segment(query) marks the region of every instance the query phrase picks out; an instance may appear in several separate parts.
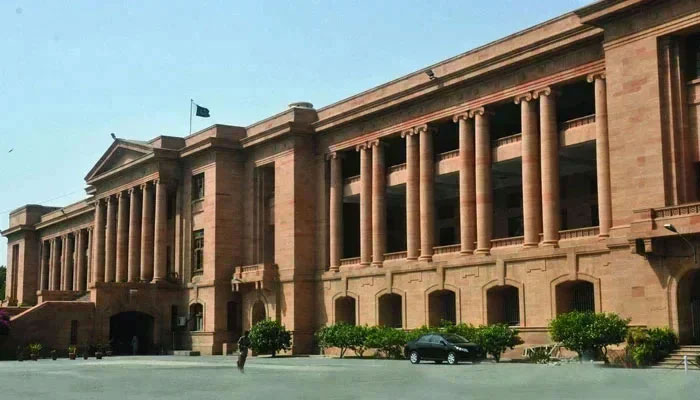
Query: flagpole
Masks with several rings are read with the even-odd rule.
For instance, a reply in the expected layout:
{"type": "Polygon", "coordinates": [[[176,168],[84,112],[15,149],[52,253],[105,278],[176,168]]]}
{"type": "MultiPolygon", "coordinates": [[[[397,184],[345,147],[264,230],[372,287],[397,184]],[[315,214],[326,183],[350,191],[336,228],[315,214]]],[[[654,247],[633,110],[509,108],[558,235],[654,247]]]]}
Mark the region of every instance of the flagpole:
{"type": "Polygon", "coordinates": [[[191,99],[190,107],[190,111],[189,118],[190,118],[189,125],[189,133],[191,136],[192,130],[192,113],[193,99],[191,99]]]}

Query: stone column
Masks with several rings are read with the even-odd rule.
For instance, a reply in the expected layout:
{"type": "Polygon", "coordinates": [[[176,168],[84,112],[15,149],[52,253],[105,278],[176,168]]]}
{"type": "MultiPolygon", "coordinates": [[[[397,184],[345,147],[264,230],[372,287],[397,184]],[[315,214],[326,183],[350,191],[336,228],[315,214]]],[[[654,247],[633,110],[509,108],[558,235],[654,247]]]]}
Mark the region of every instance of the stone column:
{"type": "Polygon", "coordinates": [[[522,181],[523,201],[524,247],[537,247],[539,243],[539,236],[542,224],[541,203],[539,139],[536,108],[531,92],[515,98],[515,103],[521,105],[521,124],[522,140],[521,144],[522,154],[522,181]]]}
{"type": "Polygon", "coordinates": [[[77,233],[76,255],[77,273],[77,284],[74,290],[82,291],[86,291],[87,265],[87,259],[85,251],[86,247],[87,235],[87,230],[80,229],[77,233]]]}
{"type": "Polygon", "coordinates": [[[116,224],[116,199],[110,196],[106,199],[107,203],[106,231],[105,236],[106,236],[105,255],[105,282],[115,282],[116,274],[116,233],[117,229],[116,224]]]}
{"type": "Polygon", "coordinates": [[[65,256],[64,279],[64,286],[63,290],[67,290],[68,291],[73,290],[73,280],[74,260],[75,242],[75,238],[74,234],[69,234],[65,236],[65,256]]]}
{"type": "Polygon", "coordinates": [[[472,254],[475,248],[474,247],[476,239],[476,215],[475,170],[475,156],[474,123],[467,113],[463,113],[453,117],[453,121],[459,124],[459,193],[460,215],[460,241],[461,245],[460,254],[472,254]]]}
{"type": "Polygon", "coordinates": [[[57,253],[58,247],[57,238],[51,238],[50,241],[50,248],[49,275],[48,290],[57,290],[57,288],[55,276],[57,275],[58,261],[60,257],[57,253]]]}
{"type": "Polygon", "coordinates": [[[596,73],[588,76],[588,82],[593,82],[595,86],[596,137],[596,157],[597,179],[599,223],[599,238],[605,238],[609,237],[609,232],[612,225],[611,184],[610,177],[610,163],[607,112],[607,105],[605,73],[596,73]]]}
{"type": "Polygon", "coordinates": [[[50,249],[45,240],[42,240],[41,261],[39,280],[39,290],[48,290],[48,279],[49,263],[50,249]]]}
{"type": "Polygon", "coordinates": [[[420,236],[420,217],[419,176],[419,141],[417,133],[414,129],[403,131],[401,135],[406,141],[406,228],[407,260],[417,260],[419,256],[420,236]]]}
{"type": "Polygon", "coordinates": [[[165,183],[158,179],[155,184],[155,216],[154,239],[154,282],[162,281],[166,280],[167,276],[166,254],[167,250],[167,188],[165,183]]]}
{"type": "Polygon", "coordinates": [[[490,254],[493,224],[491,169],[491,148],[489,114],[483,107],[470,112],[470,116],[474,117],[475,131],[475,175],[477,242],[477,247],[474,253],[484,255],[490,254]]]}
{"type": "Polygon", "coordinates": [[[558,246],[560,224],[559,173],[559,132],[557,123],[555,94],[549,87],[533,93],[535,98],[539,98],[540,106],[540,137],[541,159],[541,178],[542,186],[541,190],[542,204],[543,239],[543,246],[558,246]]]}
{"type": "Polygon", "coordinates": [[[128,246],[128,282],[138,282],[140,279],[140,271],[141,231],[141,202],[139,194],[140,194],[135,187],[128,190],[130,196],[128,246]]]}
{"type": "Polygon", "coordinates": [[[421,248],[419,260],[428,261],[432,261],[434,241],[435,222],[434,198],[434,187],[435,165],[433,150],[433,140],[434,128],[423,125],[415,128],[419,135],[420,174],[419,178],[420,208],[420,244],[421,248]]]}
{"type": "Polygon", "coordinates": [[[106,224],[105,211],[102,199],[98,199],[95,203],[95,215],[94,230],[92,244],[92,252],[93,256],[91,261],[92,265],[92,282],[104,282],[105,278],[105,236],[106,224]]]}
{"type": "Polygon", "coordinates": [[[372,243],[372,218],[371,213],[372,181],[371,176],[372,172],[371,157],[369,146],[365,143],[357,146],[356,150],[360,152],[360,174],[361,172],[360,182],[360,265],[370,265],[371,261],[372,243]]]}
{"type": "Polygon", "coordinates": [[[152,184],[146,183],[141,186],[143,199],[142,200],[141,238],[140,269],[140,280],[146,282],[150,282],[153,277],[154,238],[154,213],[153,190],[152,184]]]}
{"type": "Polygon", "coordinates": [[[116,267],[116,282],[127,282],[128,260],[128,254],[129,214],[128,209],[129,207],[127,193],[121,192],[117,194],[118,201],[117,222],[116,267]]]}
{"type": "Polygon", "coordinates": [[[379,267],[383,266],[384,256],[386,249],[386,173],[383,143],[379,139],[369,143],[372,150],[372,237],[373,250],[372,265],[379,267]]]}
{"type": "Polygon", "coordinates": [[[67,258],[68,258],[67,254],[68,244],[67,246],[68,239],[68,235],[64,234],[61,238],[61,259],[59,272],[60,278],[58,284],[58,290],[62,291],[67,290],[66,275],[66,267],[68,263],[67,258]]]}
{"type": "Polygon", "coordinates": [[[340,156],[336,151],[329,155],[330,163],[330,200],[329,209],[330,219],[329,223],[330,233],[330,267],[331,271],[338,271],[339,269],[343,246],[343,192],[344,186],[342,176],[342,160],[340,156]]]}
{"type": "MultiPolygon", "coordinates": [[[[92,253],[93,246],[94,228],[95,227],[91,226],[87,228],[87,236],[86,265],[86,269],[87,271],[85,276],[88,281],[92,275],[92,271],[94,267],[93,259],[93,251],[92,253]]],[[[86,290],[88,285],[86,281],[86,290]]]]}

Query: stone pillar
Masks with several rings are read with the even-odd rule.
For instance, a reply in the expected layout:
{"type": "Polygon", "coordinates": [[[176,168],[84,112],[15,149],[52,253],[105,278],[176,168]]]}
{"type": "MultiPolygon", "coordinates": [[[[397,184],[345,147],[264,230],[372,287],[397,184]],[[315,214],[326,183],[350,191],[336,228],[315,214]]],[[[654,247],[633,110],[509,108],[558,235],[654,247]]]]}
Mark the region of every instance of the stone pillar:
{"type": "Polygon", "coordinates": [[[360,152],[360,174],[361,172],[360,182],[360,265],[370,265],[371,261],[372,243],[372,218],[371,214],[372,180],[371,178],[372,170],[370,150],[368,144],[366,143],[357,146],[356,150],[360,152]]]}
{"type": "Polygon", "coordinates": [[[595,87],[596,136],[596,157],[597,179],[599,223],[599,238],[605,238],[609,237],[609,232],[612,225],[611,184],[610,177],[610,163],[607,112],[607,105],[605,73],[596,73],[588,76],[588,81],[594,83],[595,87]]]}
{"type": "Polygon", "coordinates": [[[117,194],[118,203],[117,220],[116,269],[116,282],[127,282],[128,260],[129,211],[128,198],[126,192],[121,192],[117,194]]]}
{"type": "Polygon", "coordinates": [[[44,240],[42,240],[41,261],[40,273],[39,280],[39,290],[48,290],[48,280],[50,249],[50,245],[44,240]]]}
{"type": "Polygon", "coordinates": [[[475,176],[475,156],[474,123],[467,113],[463,113],[453,117],[453,121],[459,124],[459,188],[460,220],[460,241],[461,245],[460,254],[472,254],[475,248],[474,247],[476,239],[476,209],[475,176]]]}
{"type": "Polygon", "coordinates": [[[116,224],[116,203],[115,198],[111,197],[106,198],[107,204],[106,231],[105,260],[105,282],[115,282],[116,274],[116,233],[117,229],[116,224]]]}
{"type": "Polygon", "coordinates": [[[87,230],[80,229],[76,234],[77,236],[76,253],[77,275],[77,284],[74,288],[74,290],[82,291],[86,291],[87,269],[87,259],[85,250],[87,242],[87,230]]]}
{"type": "Polygon", "coordinates": [[[413,129],[403,131],[401,135],[406,141],[406,228],[407,260],[417,260],[419,256],[420,236],[420,217],[419,176],[419,142],[417,132],[413,129]]]}
{"type": "Polygon", "coordinates": [[[338,271],[339,269],[343,246],[343,192],[344,186],[342,176],[342,160],[340,156],[336,151],[329,155],[330,163],[330,200],[329,209],[330,219],[329,223],[330,233],[330,267],[331,271],[338,271]]]}
{"type": "Polygon", "coordinates": [[[141,238],[140,269],[140,280],[144,282],[150,282],[153,277],[154,238],[154,213],[153,188],[152,184],[146,183],[141,186],[143,199],[142,200],[141,238]]]}
{"type": "Polygon", "coordinates": [[[67,251],[68,245],[67,247],[68,236],[64,234],[61,237],[61,250],[59,274],[59,280],[57,283],[57,288],[62,291],[66,290],[67,285],[66,281],[66,277],[67,255],[67,251]]]}
{"type": "Polygon", "coordinates": [[[549,87],[535,92],[534,97],[539,98],[540,106],[540,138],[541,160],[541,184],[543,235],[543,246],[558,246],[560,224],[559,151],[559,132],[557,123],[555,94],[549,87]]]}
{"type": "Polygon", "coordinates": [[[384,256],[386,248],[386,173],[383,143],[379,139],[369,144],[372,149],[372,236],[373,252],[372,265],[379,267],[383,266],[384,256]]]}
{"type": "Polygon", "coordinates": [[[57,279],[60,275],[57,270],[59,266],[60,254],[57,254],[59,246],[58,245],[58,238],[57,237],[50,239],[51,252],[50,255],[50,263],[49,282],[48,289],[52,291],[60,289],[57,283],[57,279]]]}
{"type": "MultiPolygon", "coordinates": [[[[86,267],[87,271],[86,276],[86,281],[88,281],[92,275],[92,271],[94,267],[93,259],[93,251],[92,253],[93,246],[94,228],[95,227],[91,226],[87,228],[87,234],[86,241],[87,239],[86,262],[86,267]]],[[[86,282],[86,290],[88,285],[88,282],[86,282]]]]}
{"type": "Polygon", "coordinates": [[[141,205],[140,194],[135,187],[128,190],[130,196],[129,217],[128,246],[128,282],[138,282],[140,279],[140,272],[141,230],[141,205]]]}
{"type": "Polygon", "coordinates": [[[94,230],[92,244],[92,252],[93,256],[91,261],[92,265],[92,282],[104,282],[105,276],[105,237],[106,225],[105,210],[102,199],[98,199],[95,203],[95,215],[94,230]]]}
{"type": "Polygon", "coordinates": [[[154,282],[162,281],[166,280],[167,276],[166,254],[167,250],[167,186],[161,180],[157,180],[155,186],[156,195],[155,196],[155,216],[154,239],[154,282]]]}
{"type": "Polygon", "coordinates": [[[484,255],[490,254],[493,224],[491,169],[491,148],[489,114],[483,107],[470,112],[470,116],[474,117],[475,131],[475,175],[477,242],[477,247],[474,253],[484,255]]]}
{"type": "Polygon", "coordinates": [[[420,244],[421,248],[419,260],[428,261],[432,261],[434,241],[435,222],[434,198],[434,187],[435,165],[433,150],[433,134],[436,130],[425,125],[415,128],[419,135],[420,173],[419,179],[420,207],[420,244]]]}
{"type": "Polygon", "coordinates": [[[73,290],[73,281],[74,275],[73,273],[75,264],[74,263],[75,239],[75,234],[69,234],[65,236],[65,248],[66,246],[65,255],[64,280],[64,286],[63,290],[67,290],[68,291],[73,290]]]}
{"type": "Polygon", "coordinates": [[[521,105],[521,125],[522,139],[521,143],[522,155],[522,181],[523,201],[524,247],[537,247],[539,243],[539,236],[542,226],[541,203],[539,140],[536,107],[530,92],[515,98],[515,103],[521,105]]]}

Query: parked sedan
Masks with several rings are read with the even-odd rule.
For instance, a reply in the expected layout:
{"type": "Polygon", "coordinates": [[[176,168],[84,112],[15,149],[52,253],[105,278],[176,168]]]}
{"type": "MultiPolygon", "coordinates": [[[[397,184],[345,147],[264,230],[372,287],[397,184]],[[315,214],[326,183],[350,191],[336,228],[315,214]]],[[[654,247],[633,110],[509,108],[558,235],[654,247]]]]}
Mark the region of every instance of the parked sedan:
{"type": "Polygon", "coordinates": [[[417,364],[424,360],[434,361],[438,363],[446,361],[451,365],[457,364],[460,361],[476,361],[482,358],[482,351],[479,346],[456,334],[435,334],[422,335],[419,339],[407,343],[404,349],[404,353],[412,364],[417,364]]]}

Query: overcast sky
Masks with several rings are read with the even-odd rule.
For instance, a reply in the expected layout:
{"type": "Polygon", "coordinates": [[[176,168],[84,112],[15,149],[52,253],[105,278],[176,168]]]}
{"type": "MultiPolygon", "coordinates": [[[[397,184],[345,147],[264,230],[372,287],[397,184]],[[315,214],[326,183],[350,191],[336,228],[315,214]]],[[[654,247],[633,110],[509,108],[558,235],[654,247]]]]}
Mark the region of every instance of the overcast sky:
{"type": "MultiPolygon", "coordinates": [[[[124,138],[147,140],[162,134],[181,136],[188,134],[190,98],[210,109],[211,118],[194,120],[194,131],[216,123],[245,126],[286,109],[288,102],[307,101],[321,107],[489,42],[586,5],[590,1],[574,0],[416,1],[412,0],[356,1],[37,1],[0,1],[0,47],[3,57],[0,67],[0,229],[7,229],[9,211],[28,203],[61,206],[84,198],[84,177],[111,143],[110,132],[124,138]]],[[[6,262],[6,239],[0,240],[0,266],[6,262]]]]}

